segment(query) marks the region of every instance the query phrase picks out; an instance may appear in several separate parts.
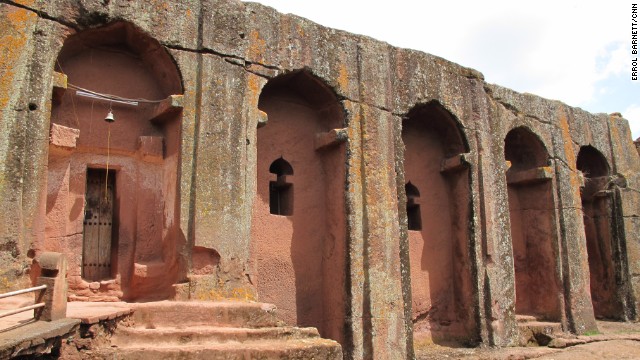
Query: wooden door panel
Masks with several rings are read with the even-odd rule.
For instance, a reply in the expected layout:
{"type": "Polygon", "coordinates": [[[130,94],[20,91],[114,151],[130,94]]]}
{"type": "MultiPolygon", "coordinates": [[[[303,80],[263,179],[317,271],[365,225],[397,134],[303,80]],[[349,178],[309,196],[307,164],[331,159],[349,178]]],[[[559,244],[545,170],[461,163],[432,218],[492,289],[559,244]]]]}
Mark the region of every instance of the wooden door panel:
{"type": "Polygon", "coordinates": [[[107,279],[111,277],[111,254],[112,234],[113,212],[113,204],[115,189],[115,172],[110,171],[107,179],[105,169],[88,169],[87,174],[87,185],[85,203],[84,237],[83,244],[83,260],[82,269],[84,278],[89,281],[95,281],[107,279]],[[104,186],[108,181],[108,186],[104,186]]]}

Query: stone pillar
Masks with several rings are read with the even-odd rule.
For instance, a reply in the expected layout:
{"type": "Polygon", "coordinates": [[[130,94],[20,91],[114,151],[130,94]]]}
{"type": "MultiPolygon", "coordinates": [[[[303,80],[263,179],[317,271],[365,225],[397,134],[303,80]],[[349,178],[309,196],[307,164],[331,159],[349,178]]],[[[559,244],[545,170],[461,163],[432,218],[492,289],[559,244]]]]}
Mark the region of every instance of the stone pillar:
{"type": "Polygon", "coordinates": [[[37,264],[41,269],[41,274],[37,280],[36,286],[47,285],[47,289],[35,292],[35,303],[44,302],[45,307],[34,310],[36,320],[52,321],[65,318],[67,307],[67,284],[66,280],[67,260],[63,254],[52,252],[44,252],[34,260],[34,264],[37,264]]]}
{"type": "Polygon", "coordinates": [[[553,151],[555,158],[552,163],[555,167],[555,205],[557,209],[557,220],[559,228],[562,279],[564,288],[564,306],[565,316],[563,320],[564,325],[572,332],[582,334],[597,330],[591,297],[588,259],[582,209],[582,202],[580,194],[580,181],[576,167],[577,157],[576,147],[574,147],[570,124],[575,122],[575,117],[568,108],[561,106],[556,109],[556,120],[559,126],[553,133],[553,151]]]}
{"type": "Polygon", "coordinates": [[[609,116],[607,120],[613,161],[612,169],[617,178],[613,185],[615,193],[615,224],[614,229],[617,237],[616,250],[619,255],[616,261],[616,279],[620,285],[619,296],[623,299],[624,307],[624,316],[630,320],[637,320],[640,313],[640,240],[640,195],[638,191],[640,187],[640,158],[637,154],[634,144],[630,141],[631,137],[631,132],[626,120],[615,113],[609,116]]]}

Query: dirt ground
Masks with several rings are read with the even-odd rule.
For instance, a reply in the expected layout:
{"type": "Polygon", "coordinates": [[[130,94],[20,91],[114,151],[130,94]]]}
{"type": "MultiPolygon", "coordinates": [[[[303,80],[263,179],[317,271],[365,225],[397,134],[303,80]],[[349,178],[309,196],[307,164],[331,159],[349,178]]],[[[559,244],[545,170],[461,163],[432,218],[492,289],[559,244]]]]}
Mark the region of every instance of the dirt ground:
{"type": "MultiPolygon", "coordinates": [[[[451,360],[455,359],[472,360],[520,360],[529,359],[552,360],[567,360],[571,359],[588,360],[628,360],[635,359],[640,360],[640,323],[631,323],[598,321],[599,333],[588,336],[568,336],[565,340],[557,342],[552,346],[560,346],[560,348],[545,347],[514,347],[498,349],[492,348],[465,348],[432,344],[428,345],[416,346],[416,359],[421,360],[451,360]]],[[[0,319],[0,329],[6,329],[21,323],[28,322],[33,316],[31,312],[26,312],[0,319]]],[[[31,295],[0,300],[0,309],[8,309],[18,307],[33,301],[31,295]]],[[[86,303],[69,303],[69,314],[75,314],[84,311],[95,315],[95,311],[86,303]]]]}
{"type": "Polygon", "coordinates": [[[515,347],[498,349],[490,348],[458,348],[438,345],[416,346],[416,359],[423,360],[457,359],[472,360],[521,360],[525,359],[558,360],[578,359],[582,360],[629,359],[640,359],[640,323],[624,323],[599,321],[598,326],[601,333],[588,336],[573,337],[565,348],[537,347],[515,347]]]}

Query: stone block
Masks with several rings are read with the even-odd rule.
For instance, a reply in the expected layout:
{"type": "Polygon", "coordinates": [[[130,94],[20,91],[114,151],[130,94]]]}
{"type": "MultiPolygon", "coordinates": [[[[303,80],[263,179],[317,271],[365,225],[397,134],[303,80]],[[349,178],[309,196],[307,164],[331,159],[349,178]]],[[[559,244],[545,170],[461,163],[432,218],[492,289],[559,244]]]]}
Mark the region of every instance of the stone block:
{"type": "Polygon", "coordinates": [[[46,289],[35,293],[35,303],[43,302],[45,306],[34,311],[36,320],[52,321],[62,319],[66,317],[67,303],[67,293],[66,270],[67,264],[65,256],[62,254],[50,252],[45,252],[34,260],[42,270],[42,275],[36,280],[36,286],[46,285],[46,289]]]}
{"type": "Polygon", "coordinates": [[[470,163],[469,161],[470,155],[468,154],[459,154],[449,158],[443,159],[441,165],[441,172],[445,173],[458,171],[468,167],[470,163]]]}
{"type": "Polygon", "coordinates": [[[152,123],[160,124],[167,119],[173,118],[177,113],[183,109],[184,99],[184,95],[170,95],[169,97],[151,107],[148,111],[148,115],[147,116],[152,123]]]}
{"type": "Polygon", "coordinates": [[[174,284],[173,286],[175,293],[173,300],[178,301],[185,301],[189,300],[190,296],[190,284],[188,282],[184,283],[174,284]]]}
{"type": "Polygon", "coordinates": [[[51,127],[50,138],[50,144],[63,149],[71,150],[76,148],[77,139],[79,138],[80,134],[80,130],[63,126],[58,124],[52,123],[51,127]]]}
{"type": "Polygon", "coordinates": [[[519,185],[535,183],[545,181],[552,179],[554,173],[552,167],[540,167],[532,169],[520,171],[514,171],[512,170],[507,173],[507,183],[510,185],[519,185]]]}
{"type": "Polygon", "coordinates": [[[166,264],[163,262],[154,262],[150,263],[134,263],[134,276],[140,278],[144,278],[157,277],[165,275],[165,270],[166,264]]]}
{"type": "Polygon", "coordinates": [[[348,132],[346,128],[342,129],[333,129],[327,132],[316,134],[315,143],[315,147],[317,151],[324,148],[329,147],[342,143],[346,142],[348,139],[348,132]]]}

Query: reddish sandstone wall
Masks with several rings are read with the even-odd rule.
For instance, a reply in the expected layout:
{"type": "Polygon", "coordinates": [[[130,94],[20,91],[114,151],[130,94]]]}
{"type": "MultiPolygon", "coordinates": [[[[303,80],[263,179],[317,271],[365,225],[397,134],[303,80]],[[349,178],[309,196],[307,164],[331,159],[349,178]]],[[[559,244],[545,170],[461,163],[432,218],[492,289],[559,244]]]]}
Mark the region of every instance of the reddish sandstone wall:
{"type": "Polygon", "coordinates": [[[326,187],[321,165],[322,159],[316,154],[313,144],[314,135],[321,130],[315,111],[300,103],[302,99],[296,97],[287,99],[269,99],[264,101],[263,109],[269,116],[270,120],[266,126],[258,130],[258,159],[257,198],[255,204],[252,231],[257,248],[257,287],[260,300],[278,305],[285,321],[303,326],[319,326],[323,317],[322,286],[322,258],[326,224],[325,195],[326,187]],[[281,156],[292,164],[294,175],[286,177],[293,187],[293,215],[289,216],[269,214],[269,181],[275,181],[275,175],[268,172],[270,164],[281,156]]]}
{"type": "Polygon", "coordinates": [[[523,186],[509,186],[509,197],[511,228],[514,255],[516,282],[516,313],[536,316],[548,320],[559,321],[561,317],[561,309],[558,299],[560,292],[560,288],[557,282],[558,257],[554,251],[557,240],[554,223],[553,200],[551,196],[551,184],[548,180],[546,184],[523,186]]]}
{"type": "Polygon", "coordinates": [[[419,203],[423,222],[421,231],[409,231],[410,262],[412,266],[412,288],[413,300],[412,304],[414,320],[419,322],[414,328],[424,328],[434,333],[434,337],[446,337],[446,333],[457,333],[450,330],[451,325],[457,321],[454,310],[456,300],[453,293],[454,281],[453,277],[454,263],[453,249],[455,242],[451,221],[452,208],[448,185],[445,178],[440,174],[440,163],[445,156],[438,135],[423,131],[418,127],[408,127],[404,129],[405,157],[405,178],[420,189],[419,203]]]}
{"type": "Polygon", "coordinates": [[[344,156],[340,162],[339,156],[345,153],[338,148],[316,149],[316,138],[332,129],[342,125],[341,113],[329,110],[337,106],[337,102],[328,89],[322,89],[307,73],[298,73],[288,82],[301,82],[303,86],[295,91],[287,90],[287,82],[268,84],[261,96],[260,107],[268,116],[267,124],[257,130],[257,196],[254,202],[252,225],[252,255],[256,264],[257,291],[260,301],[276,304],[285,321],[292,324],[317,327],[324,336],[331,336],[339,341],[343,339],[342,325],[337,320],[343,316],[344,302],[344,255],[346,231],[344,215],[344,156]],[[269,206],[270,197],[269,186],[278,179],[269,169],[280,158],[289,163],[294,173],[285,177],[291,187],[288,194],[293,199],[289,215],[273,214],[269,206]],[[326,92],[330,102],[325,104],[322,100],[321,92],[326,92]]]}
{"type": "Polygon", "coordinates": [[[421,230],[408,230],[409,259],[411,264],[412,304],[415,337],[420,341],[448,342],[454,339],[469,343],[475,341],[479,335],[475,324],[473,304],[474,294],[469,251],[472,235],[467,225],[470,221],[469,174],[464,163],[459,163],[455,169],[444,169],[448,158],[459,158],[465,151],[464,141],[457,128],[455,120],[438,104],[429,104],[424,109],[403,122],[402,137],[404,145],[404,178],[419,190],[421,196],[414,201],[420,206],[421,230]]]}

